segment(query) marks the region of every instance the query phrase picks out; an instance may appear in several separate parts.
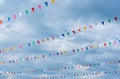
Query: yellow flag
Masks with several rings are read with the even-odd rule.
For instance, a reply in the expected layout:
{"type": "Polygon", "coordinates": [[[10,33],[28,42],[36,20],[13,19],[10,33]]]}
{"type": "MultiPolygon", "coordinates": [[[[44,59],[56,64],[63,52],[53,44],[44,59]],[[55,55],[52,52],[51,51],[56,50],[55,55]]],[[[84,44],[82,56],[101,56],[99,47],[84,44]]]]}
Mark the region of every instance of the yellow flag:
{"type": "Polygon", "coordinates": [[[6,52],[8,52],[8,48],[6,48],[6,52]]]}
{"type": "Polygon", "coordinates": [[[86,31],[86,27],[82,28],[85,30],[83,31],[86,31]]]}
{"type": "Polygon", "coordinates": [[[37,59],[40,59],[40,56],[38,54],[37,59]]]}
{"type": "Polygon", "coordinates": [[[51,0],[51,1],[54,5],[55,1],[55,0],[51,0]]]}

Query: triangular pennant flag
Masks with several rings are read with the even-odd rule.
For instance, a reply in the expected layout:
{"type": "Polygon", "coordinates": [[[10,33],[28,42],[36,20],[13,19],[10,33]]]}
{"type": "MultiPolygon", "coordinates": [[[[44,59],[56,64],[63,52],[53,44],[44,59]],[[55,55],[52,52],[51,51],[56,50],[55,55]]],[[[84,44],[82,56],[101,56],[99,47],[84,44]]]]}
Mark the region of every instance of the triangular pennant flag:
{"type": "Polygon", "coordinates": [[[112,20],[108,19],[108,22],[111,23],[111,21],[112,20]]]}
{"type": "Polygon", "coordinates": [[[68,35],[71,35],[69,34],[71,33],[67,32],[68,35]]]}
{"type": "Polygon", "coordinates": [[[35,7],[31,8],[32,12],[36,11],[35,10],[34,8],[35,7]]]}
{"type": "Polygon", "coordinates": [[[35,42],[31,42],[33,43],[34,46],[35,44],[35,42]]]}
{"type": "Polygon", "coordinates": [[[115,19],[113,20],[118,21],[118,18],[116,17],[113,18],[115,19]]]}
{"type": "Polygon", "coordinates": [[[74,35],[75,33],[74,29],[73,31],[72,31],[74,35]]]}
{"type": "Polygon", "coordinates": [[[104,25],[104,21],[100,22],[104,25]]]}
{"type": "Polygon", "coordinates": [[[2,20],[0,20],[0,24],[2,24],[2,20]]]}
{"type": "Polygon", "coordinates": [[[92,29],[92,25],[88,26],[91,28],[89,29],[92,29]]]}
{"type": "Polygon", "coordinates": [[[106,43],[104,43],[105,48],[106,47],[106,43]]]}
{"type": "Polygon", "coordinates": [[[86,27],[83,28],[85,32],[86,28],[86,27]]]}
{"type": "Polygon", "coordinates": [[[26,10],[26,15],[28,15],[28,10],[26,10]]]}
{"type": "Polygon", "coordinates": [[[109,45],[111,45],[111,42],[109,42],[109,45]]]}
{"type": "Polygon", "coordinates": [[[116,41],[114,41],[114,45],[116,45],[116,41]]]}
{"type": "Polygon", "coordinates": [[[22,13],[20,11],[19,14],[20,18],[22,15],[22,13]]]}
{"type": "Polygon", "coordinates": [[[78,29],[78,33],[79,32],[82,30],[78,29]]]}
{"type": "Polygon", "coordinates": [[[54,39],[54,37],[52,36],[53,41],[54,39]]]}
{"type": "Polygon", "coordinates": [[[51,0],[51,1],[54,5],[55,1],[55,0],[51,0]]]}
{"type": "Polygon", "coordinates": [[[48,2],[45,2],[45,4],[48,8],[48,2]]]}
{"type": "Polygon", "coordinates": [[[13,16],[16,21],[16,15],[17,14],[13,15],[13,16]]]}
{"type": "Polygon", "coordinates": [[[37,43],[40,44],[40,41],[38,39],[37,43]]]}
{"type": "Polygon", "coordinates": [[[10,17],[8,17],[8,21],[10,21],[10,17]]]}
{"type": "Polygon", "coordinates": [[[86,47],[86,50],[88,50],[88,47],[86,47]]]}
{"type": "Polygon", "coordinates": [[[62,34],[63,37],[66,35],[62,34]]]}
{"type": "Polygon", "coordinates": [[[43,8],[42,7],[39,3],[38,8],[39,9],[43,8]]]}
{"type": "Polygon", "coordinates": [[[29,48],[30,47],[30,43],[28,43],[29,48]]]}

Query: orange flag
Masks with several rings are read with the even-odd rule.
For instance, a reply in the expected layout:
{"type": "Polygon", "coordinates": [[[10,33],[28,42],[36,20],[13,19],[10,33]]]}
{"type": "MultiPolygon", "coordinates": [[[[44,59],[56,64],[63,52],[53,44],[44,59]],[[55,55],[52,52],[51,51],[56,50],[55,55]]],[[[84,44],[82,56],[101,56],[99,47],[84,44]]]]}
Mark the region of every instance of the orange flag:
{"type": "Polygon", "coordinates": [[[0,20],[0,24],[2,24],[2,20],[0,20]]]}

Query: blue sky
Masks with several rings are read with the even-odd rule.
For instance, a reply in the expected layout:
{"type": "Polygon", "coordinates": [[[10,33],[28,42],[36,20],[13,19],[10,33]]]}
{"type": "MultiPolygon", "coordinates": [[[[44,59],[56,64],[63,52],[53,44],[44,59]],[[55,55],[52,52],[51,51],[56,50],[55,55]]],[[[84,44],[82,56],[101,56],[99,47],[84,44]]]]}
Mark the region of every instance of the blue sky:
{"type": "MultiPolygon", "coordinates": [[[[24,58],[41,54],[45,54],[46,55],[50,53],[58,52],[66,50],[69,51],[73,49],[80,48],[81,46],[85,46],[91,44],[99,44],[106,41],[108,42],[112,40],[115,40],[120,37],[120,31],[119,27],[120,23],[118,19],[118,22],[113,21],[113,19],[116,15],[119,19],[120,17],[120,4],[119,6],[120,1],[118,0],[84,0],[56,0],[55,4],[53,5],[50,1],[50,0],[16,0],[12,1],[6,0],[0,0],[0,19],[3,19],[4,21],[2,25],[0,25],[0,49],[22,44],[24,47],[23,49],[19,49],[12,52],[4,53],[0,54],[0,61],[4,61],[7,62],[14,59],[20,58],[24,58]],[[72,29],[82,28],[85,26],[88,28],[90,24],[93,25],[94,29],[90,31],[90,30],[74,35],[63,38],[62,37],[49,42],[44,43],[30,47],[29,48],[27,44],[30,42],[36,41],[40,39],[49,37],[54,36],[58,34],[66,33],[66,29],[68,31],[74,30],[72,29]],[[16,20],[11,19],[10,23],[7,22],[7,17],[12,16],[19,13],[19,11],[23,13],[21,17],[19,15],[16,20]],[[29,15],[24,14],[26,9],[30,11],[32,7],[35,7],[35,11],[34,13],[30,12],[29,15]],[[39,4],[43,5],[41,10],[36,9],[38,4],[39,4]],[[46,1],[50,4],[47,8],[44,3],[46,1]],[[106,23],[107,19],[111,19],[112,23],[106,23]],[[105,25],[103,26],[100,21],[105,21],[105,25]],[[96,26],[95,23],[99,23],[96,26]]],[[[21,71],[32,69],[44,69],[52,67],[55,68],[73,65],[90,64],[97,63],[101,63],[106,61],[117,60],[120,58],[120,43],[119,45],[118,41],[116,46],[109,46],[105,48],[103,47],[86,51],[83,53],[70,54],[66,55],[51,57],[47,57],[46,59],[40,60],[21,61],[21,62],[11,64],[9,63],[3,64],[5,65],[0,65],[0,72],[15,71],[21,71]]],[[[113,64],[111,65],[106,65],[98,67],[91,68],[75,69],[59,71],[44,72],[34,73],[26,73],[14,75],[0,75],[0,79],[21,79],[27,77],[34,77],[50,75],[67,75],[66,79],[82,79],[79,77],[80,78],[75,78],[71,75],[77,74],[88,73],[100,71],[100,72],[107,71],[111,71],[118,70],[120,69],[120,65],[118,64],[113,64]]],[[[117,73],[118,74],[105,75],[90,77],[84,78],[87,79],[119,79],[120,75],[117,73]]],[[[60,79],[62,78],[57,78],[60,79]]]]}

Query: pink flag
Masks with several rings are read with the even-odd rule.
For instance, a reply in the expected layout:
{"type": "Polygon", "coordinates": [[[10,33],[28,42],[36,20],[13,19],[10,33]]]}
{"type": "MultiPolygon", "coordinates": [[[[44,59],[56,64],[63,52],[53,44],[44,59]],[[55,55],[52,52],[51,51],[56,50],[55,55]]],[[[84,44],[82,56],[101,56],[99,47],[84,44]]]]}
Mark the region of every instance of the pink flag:
{"type": "Polygon", "coordinates": [[[16,15],[13,16],[16,21],[16,15]]]}
{"type": "Polygon", "coordinates": [[[90,29],[92,29],[92,25],[90,25],[90,29]]]}
{"type": "Polygon", "coordinates": [[[39,4],[38,7],[40,9],[43,7],[39,4]]]}

